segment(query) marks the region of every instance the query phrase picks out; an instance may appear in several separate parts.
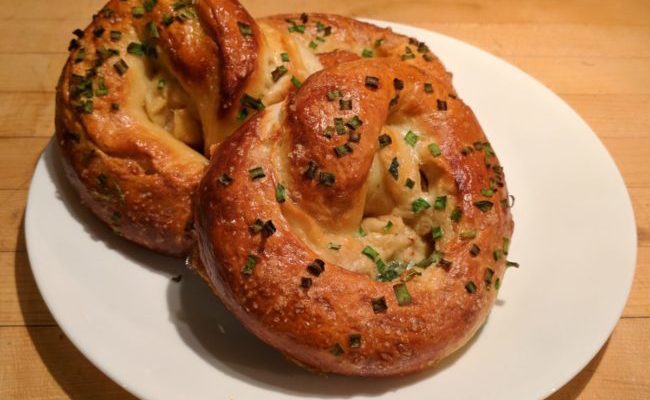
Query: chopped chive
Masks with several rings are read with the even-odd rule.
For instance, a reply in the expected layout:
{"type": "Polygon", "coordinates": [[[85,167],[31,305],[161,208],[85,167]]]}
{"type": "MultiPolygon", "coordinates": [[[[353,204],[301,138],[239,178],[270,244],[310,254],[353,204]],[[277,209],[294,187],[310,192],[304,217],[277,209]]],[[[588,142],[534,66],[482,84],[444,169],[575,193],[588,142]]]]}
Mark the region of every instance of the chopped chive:
{"type": "Polygon", "coordinates": [[[343,119],[339,117],[335,117],[337,118],[334,118],[334,124],[337,134],[341,135],[345,133],[346,132],[346,128],[343,119]]]}
{"type": "Polygon", "coordinates": [[[252,275],[254,269],[257,263],[258,259],[258,257],[252,254],[249,254],[246,259],[245,265],[244,266],[241,272],[245,275],[252,275]]]}
{"type": "Polygon", "coordinates": [[[399,306],[403,306],[407,305],[412,304],[412,298],[405,283],[400,283],[393,286],[394,293],[396,297],[399,306]]]}
{"type": "Polygon", "coordinates": [[[315,49],[319,46],[318,45],[316,42],[312,41],[310,41],[308,45],[311,49],[315,49]]]}
{"type": "Polygon", "coordinates": [[[503,239],[503,252],[505,255],[509,255],[508,254],[510,243],[510,239],[505,237],[503,239]]]}
{"type": "Polygon", "coordinates": [[[240,99],[240,104],[244,107],[248,107],[258,111],[263,109],[266,107],[265,106],[262,101],[261,98],[255,98],[245,93],[240,99]]]}
{"type": "Polygon", "coordinates": [[[496,290],[499,290],[501,285],[501,281],[500,278],[497,277],[495,281],[495,282],[494,286],[496,290]]]}
{"type": "Polygon", "coordinates": [[[483,188],[482,190],[481,188],[481,193],[483,196],[490,197],[494,194],[494,190],[487,188],[483,188]]]}
{"type": "Polygon", "coordinates": [[[506,262],[505,266],[508,267],[512,267],[519,268],[519,263],[510,261],[506,261],[506,262]]]}
{"type": "Polygon", "coordinates": [[[156,39],[160,37],[159,34],[156,24],[152,21],[150,21],[147,25],[147,30],[150,38],[156,39]]]}
{"type": "Polygon", "coordinates": [[[485,213],[491,210],[493,206],[493,204],[491,201],[483,200],[481,201],[475,202],[473,203],[475,207],[476,207],[481,211],[485,213]]]}
{"type": "Polygon", "coordinates": [[[502,249],[495,249],[493,252],[493,258],[496,262],[497,261],[501,258],[503,253],[502,254],[502,249]]]}
{"type": "Polygon", "coordinates": [[[361,335],[359,334],[351,334],[349,337],[349,347],[352,348],[360,348],[361,346],[361,335]]]}
{"type": "Polygon", "coordinates": [[[145,15],[145,10],[143,6],[137,6],[132,8],[132,16],[135,18],[139,18],[145,15]]]}
{"type": "Polygon", "coordinates": [[[388,307],[386,301],[385,297],[381,297],[372,299],[371,302],[372,308],[374,313],[377,314],[386,312],[388,307]]]}
{"type": "Polygon", "coordinates": [[[253,35],[253,31],[251,26],[249,24],[239,21],[237,23],[241,35],[245,37],[253,35]]]}
{"type": "Polygon", "coordinates": [[[397,105],[399,100],[399,95],[395,95],[390,101],[389,103],[389,107],[393,107],[397,105]]]}
{"type": "Polygon", "coordinates": [[[335,129],[333,126],[330,126],[326,127],[322,135],[329,139],[331,139],[335,131],[335,129]]]}
{"type": "Polygon", "coordinates": [[[469,251],[472,256],[475,257],[479,255],[480,253],[480,249],[478,245],[474,244],[472,244],[472,246],[469,251]]]}
{"type": "Polygon", "coordinates": [[[300,16],[300,19],[302,23],[307,23],[309,18],[307,14],[304,12],[302,12],[300,16]]]}
{"type": "Polygon", "coordinates": [[[342,97],[342,95],[340,91],[338,90],[334,90],[327,92],[326,96],[329,101],[333,101],[337,98],[342,97]]]}
{"type": "Polygon", "coordinates": [[[318,183],[323,186],[330,187],[334,186],[335,182],[335,175],[331,173],[327,172],[320,172],[319,175],[318,179],[318,183]]]}
{"type": "Polygon", "coordinates": [[[166,27],[170,26],[173,22],[174,21],[174,17],[170,15],[164,15],[162,19],[162,22],[165,27],[166,27]]]}
{"type": "Polygon", "coordinates": [[[120,105],[117,103],[111,103],[111,109],[115,111],[118,111],[120,109],[120,105]]]}
{"type": "Polygon", "coordinates": [[[305,289],[309,289],[312,285],[312,279],[307,277],[301,277],[301,282],[300,286],[305,289]]]}
{"type": "Polygon", "coordinates": [[[420,53],[426,53],[430,51],[428,47],[424,42],[420,42],[418,45],[417,50],[420,53]]]}
{"type": "Polygon", "coordinates": [[[344,352],[344,351],[340,344],[337,343],[329,349],[330,353],[336,357],[341,356],[344,352]]]}
{"type": "Polygon", "coordinates": [[[300,34],[304,33],[306,28],[305,25],[301,25],[297,24],[293,21],[292,20],[288,20],[289,24],[288,31],[292,33],[300,33],[300,34]]]}
{"type": "Polygon", "coordinates": [[[366,76],[365,81],[365,86],[372,89],[378,89],[379,87],[379,78],[372,76],[366,76]]]}
{"type": "Polygon", "coordinates": [[[266,237],[268,237],[272,235],[277,231],[276,228],[273,223],[272,220],[267,220],[263,225],[262,230],[262,234],[266,237]]]}
{"type": "Polygon", "coordinates": [[[371,58],[374,56],[374,52],[370,49],[364,48],[362,51],[361,56],[365,58],[371,58]]]}
{"type": "Polygon", "coordinates": [[[128,66],[126,62],[122,59],[121,59],[113,65],[118,74],[122,76],[127,72],[128,68],[128,66]]]}
{"type": "Polygon", "coordinates": [[[413,189],[414,185],[415,185],[415,181],[410,178],[407,178],[405,184],[405,186],[409,188],[409,189],[413,189]]]}
{"type": "Polygon", "coordinates": [[[249,175],[252,180],[256,180],[262,178],[266,176],[264,172],[263,167],[259,166],[249,169],[249,175]]]}
{"type": "Polygon", "coordinates": [[[334,148],[335,153],[338,158],[340,158],[344,156],[353,152],[352,148],[351,147],[348,143],[344,143],[344,144],[338,146],[334,148]]]}
{"type": "Polygon", "coordinates": [[[308,264],[307,269],[309,273],[315,276],[319,276],[323,271],[324,273],[325,265],[323,261],[324,260],[316,259],[312,262],[313,263],[308,264]]]}
{"type": "Polygon", "coordinates": [[[275,192],[276,201],[279,203],[284,203],[286,199],[286,190],[284,186],[282,184],[278,183],[276,187],[275,192]]]}
{"type": "Polygon", "coordinates": [[[159,79],[157,87],[159,91],[164,89],[166,85],[166,82],[163,78],[159,79]]]}
{"type": "Polygon", "coordinates": [[[105,31],[105,28],[101,26],[100,26],[93,30],[93,35],[96,37],[101,37],[105,31]]]}
{"type": "Polygon", "coordinates": [[[477,234],[477,232],[473,230],[468,230],[470,231],[461,231],[459,235],[460,239],[463,240],[468,240],[476,238],[477,234]]]}
{"type": "Polygon", "coordinates": [[[434,205],[434,209],[437,210],[443,210],[446,208],[447,200],[447,196],[443,195],[443,196],[437,196],[434,205]]]}
{"type": "Polygon", "coordinates": [[[330,242],[328,245],[328,247],[329,249],[337,251],[341,249],[342,245],[335,243],[330,242]]]}
{"type": "Polygon", "coordinates": [[[300,88],[302,84],[299,79],[294,76],[291,77],[291,82],[295,88],[299,89],[300,88]]]}
{"type": "Polygon", "coordinates": [[[412,202],[412,209],[415,214],[417,214],[431,207],[430,203],[428,203],[425,199],[421,198],[419,198],[412,202]]]}
{"type": "Polygon", "coordinates": [[[425,93],[429,93],[429,94],[434,92],[433,87],[431,83],[425,83],[424,85],[424,89],[425,93]]]}
{"type": "Polygon", "coordinates": [[[445,111],[448,109],[447,106],[447,102],[443,100],[439,99],[437,99],[437,109],[440,111],[445,111]]]}
{"type": "Polygon", "coordinates": [[[410,130],[409,130],[404,137],[404,139],[408,145],[409,144],[411,147],[415,147],[415,146],[419,139],[419,138],[420,137],[410,130]]]}
{"type": "Polygon", "coordinates": [[[363,124],[363,121],[356,115],[355,115],[347,121],[345,125],[349,128],[353,130],[355,130],[363,124]]]}
{"type": "Polygon", "coordinates": [[[433,227],[431,232],[432,238],[434,241],[439,239],[443,237],[443,230],[441,226],[437,226],[439,227],[433,227]]]}
{"type": "Polygon", "coordinates": [[[452,212],[450,215],[450,219],[454,222],[459,222],[462,216],[462,209],[461,211],[460,207],[456,207],[452,212]]]}
{"type": "Polygon", "coordinates": [[[242,108],[238,113],[237,118],[237,120],[242,121],[244,121],[248,116],[248,111],[246,108],[242,108]]]}
{"type": "Polygon", "coordinates": [[[81,111],[86,114],[90,114],[93,112],[94,108],[93,101],[91,100],[87,100],[82,104],[81,109],[81,111]]]}
{"type": "Polygon", "coordinates": [[[471,294],[472,293],[476,292],[477,288],[474,282],[470,281],[466,283],[465,288],[467,292],[471,294]]]}
{"type": "Polygon", "coordinates": [[[273,82],[277,82],[280,78],[288,72],[288,70],[285,66],[281,65],[280,65],[272,71],[271,75],[272,79],[273,82]]]}
{"type": "Polygon", "coordinates": [[[388,170],[391,176],[396,180],[398,180],[399,175],[398,174],[399,163],[396,157],[394,157],[391,161],[391,163],[388,170]]]}
{"type": "Polygon", "coordinates": [[[108,90],[106,86],[105,85],[105,80],[102,76],[97,79],[97,90],[95,91],[95,95],[99,97],[100,97],[104,96],[108,94],[108,90]]]}
{"type": "Polygon", "coordinates": [[[428,148],[430,152],[433,157],[437,157],[441,155],[441,150],[437,144],[435,143],[430,143],[428,146],[428,148]]]}
{"type": "Polygon", "coordinates": [[[485,271],[484,281],[486,285],[486,286],[489,290],[489,288],[492,282],[493,277],[495,272],[493,269],[489,268],[488,267],[485,271]]]}
{"type": "Polygon", "coordinates": [[[358,236],[361,237],[366,237],[367,235],[366,231],[362,228],[364,227],[359,227],[358,231],[357,232],[358,236]]]}
{"type": "Polygon", "coordinates": [[[264,227],[264,221],[258,218],[254,222],[249,225],[249,230],[252,234],[256,234],[260,232],[261,232],[264,227]]]}
{"type": "Polygon", "coordinates": [[[79,49],[75,57],[75,63],[79,63],[83,61],[85,58],[86,54],[85,47],[84,49],[83,47],[79,49]]]}
{"type": "Polygon", "coordinates": [[[348,99],[349,100],[341,99],[339,101],[340,110],[351,110],[352,108],[352,100],[348,99]]]}
{"type": "Polygon", "coordinates": [[[135,42],[130,42],[127,48],[127,53],[134,55],[140,56],[144,56],[145,52],[145,49],[143,44],[135,42]]]}
{"type": "Polygon", "coordinates": [[[365,246],[361,253],[365,255],[369,258],[374,262],[375,262],[380,258],[379,254],[375,249],[370,246],[365,246]]]}
{"type": "Polygon", "coordinates": [[[383,228],[384,233],[385,232],[389,232],[393,225],[392,221],[389,220],[383,228]]]}
{"type": "Polygon", "coordinates": [[[386,134],[383,134],[378,137],[378,139],[380,148],[383,148],[391,144],[392,142],[392,140],[390,136],[386,134]]]}
{"type": "Polygon", "coordinates": [[[157,3],[158,0],[148,0],[144,2],[144,7],[147,12],[153,11],[152,10],[157,3]]]}
{"type": "Polygon", "coordinates": [[[394,88],[397,90],[402,90],[404,87],[404,82],[401,80],[397,78],[394,78],[393,83],[394,88]]]}
{"type": "Polygon", "coordinates": [[[223,173],[218,179],[219,182],[224,186],[228,186],[233,182],[233,178],[228,175],[229,174],[223,173]]]}
{"type": "Polygon", "coordinates": [[[288,62],[290,61],[289,54],[285,52],[284,52],[280,54],[281,60],[284,62],[288,62]]]}
{"type": "Polygon", "coordinates": [[[374,43],[374,47],[376,48],[381,46],[384,40],[384,38],[378,38],[380,39],[376,39],[374,43]]]}
{"type": "Polygon", "coordinates": [[[318,171],[318,166],[315,161],[311,160],[310,160],[307,167],[303,173],[303,174],[307,179],[312,180],[316,175],[317,169],[318,171]]]}

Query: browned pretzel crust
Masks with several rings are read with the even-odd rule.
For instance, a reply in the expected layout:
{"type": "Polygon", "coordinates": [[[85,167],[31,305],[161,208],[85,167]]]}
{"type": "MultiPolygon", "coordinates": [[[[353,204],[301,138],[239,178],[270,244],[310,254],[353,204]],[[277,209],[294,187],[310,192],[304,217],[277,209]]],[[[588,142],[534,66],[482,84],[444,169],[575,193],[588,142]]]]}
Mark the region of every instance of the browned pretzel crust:
{"type": "Polygon", "coordinates": [[[230,310],[256,335],[298,362],[321,371],[353,375],[376,376],[402,374],[423,369],[464,345],[485,320],[493,303],[505,268],[505,256],[513,226],[501,166],[470,109],[452,93],[448,82],[409,60],[387,58],[346,62],[312,75],[289,99],[258,114],[219,147],[199,187],[195,214],[203,276],[230,310]],[[390,262],[412,262],[388,277],[390,262]],[[331,132],[337,117],[345,121],[345,130],[331,132]],[[340,146],[350,146],[342,155],[340,146]]]}
{"type": "Polygon", "coordinates": [[[317,14],[273,16],[255,21],[236,0],[111,0],[94,18],[92,23],[70,43],[70,57],[63,70],[57,90],[56,132],[69,178],[78,191],[83,202],[100,218],[122,236],[151,249],[170,255],[185,255],[192,244],[192,195],[205,167],[211,146],[218,144],[257,111],[283,100],[293,88],[319,69],[373,53],[374,57],[398,58],[405,56],[443,80],[449,80],[443,67],[425,46],[384,29],[343,17],[317,14]]]}

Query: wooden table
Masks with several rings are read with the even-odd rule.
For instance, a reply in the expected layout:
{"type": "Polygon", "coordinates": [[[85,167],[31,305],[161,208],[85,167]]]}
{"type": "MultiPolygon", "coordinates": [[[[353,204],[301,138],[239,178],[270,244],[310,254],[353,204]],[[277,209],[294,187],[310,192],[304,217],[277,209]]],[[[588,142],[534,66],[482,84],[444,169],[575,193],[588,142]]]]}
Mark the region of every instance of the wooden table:
{"type": "MultiPolygon", "coordinates": [[[[515,0],[478,1],[320,0],[248,0],[243,2],[255,16],[292,11],[322,11],[396,21],[434,30],[471,43],[513,63],[543,82],[576,109],[601,138],[621,169],[634,204],[638,227],[638,264],[632,291],[622,317],[611,338],[583,371],[554,395],[552,399],[650,399],[650,209],[650,2],[643,0],[614,0],[603,2],[580,0],[527,1],[515,0]]],[[[25,0],[0,6],[0,399],[96,398],[119,399],[132,397],[93,366],[66,338],[48,311],[36,287],[26,254],[22,220],[31,174],[36,161],[53,132],[54,88],[60,70],[67,56],[66,49],[72,30],[86,25],[104,0],[25,0]]]]}

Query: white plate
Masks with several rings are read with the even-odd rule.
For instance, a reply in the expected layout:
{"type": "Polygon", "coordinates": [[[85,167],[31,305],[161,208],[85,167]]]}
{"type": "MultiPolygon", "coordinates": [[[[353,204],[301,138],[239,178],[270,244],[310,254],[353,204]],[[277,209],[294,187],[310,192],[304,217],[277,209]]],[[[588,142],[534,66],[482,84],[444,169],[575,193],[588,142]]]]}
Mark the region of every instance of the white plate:
{"type": "Polygon", "coordinates": [[[461,353],[434,370],[397,379],[364,379],[314,375],[295,367],[243,329],[195,276],[185,271],[182,261],[158,256],[116,237],[81,205],[63,177],[53,144],[48,146],[34,173],[26,214],[26,237],[32,269],[43,297],[60,326],[81,352],[106,374],[135,395],[151,399],[285,399],[306,397],[325,398],[421,399],[426,398],[483,399],[526,399],[547,397],[581,370],[601,347],[617,323],[627,297],[636,262],[636,231],[630,200],[623,181],[612,159],[591,129],[568,105],[531,77],[494,56],[446,36],[398,24],[373,21],[427,42],[454,74],[454,82],[462,98],[472,107],[505,167],[508,185],[518,201],[513,210],[516,227],[510,257],[522,264],[519,270],[509,269],[490,319],[474,340],[461,353]],[[178,284],[169,278],[183,273],[183,280],[178,284]]]}

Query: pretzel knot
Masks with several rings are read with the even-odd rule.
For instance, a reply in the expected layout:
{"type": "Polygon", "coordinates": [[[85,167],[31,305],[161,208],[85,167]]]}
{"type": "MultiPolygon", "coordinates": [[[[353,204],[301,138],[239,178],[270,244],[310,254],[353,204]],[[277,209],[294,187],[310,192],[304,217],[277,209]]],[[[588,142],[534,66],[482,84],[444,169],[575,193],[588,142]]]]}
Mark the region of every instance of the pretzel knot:
{"type": "Polygon", "coordinates": [[[289,98],[257,115],[220,146],[200,184],[195,213],[203,275],[231,311],[255,334],[299,363],[324,371],[357,375],[393,375],[422,369],[461,347],[483,323],[493,303],[502,276],[512,224],[501,166],[470,109],[450,92],[450,86],[419,67],[393,59],[371,59],[343,63],[314,74],[289,98]]]}

